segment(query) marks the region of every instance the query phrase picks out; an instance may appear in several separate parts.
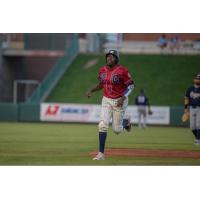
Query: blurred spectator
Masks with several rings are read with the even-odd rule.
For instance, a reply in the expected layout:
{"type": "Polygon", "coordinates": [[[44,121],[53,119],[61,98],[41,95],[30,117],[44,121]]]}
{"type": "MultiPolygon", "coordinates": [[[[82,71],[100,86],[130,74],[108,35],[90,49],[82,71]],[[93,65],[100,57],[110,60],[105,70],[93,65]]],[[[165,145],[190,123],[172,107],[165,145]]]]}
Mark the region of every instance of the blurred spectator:
{"type": "Polygon", "coordinates": [[[118,34],[116,33],[108,33],[106,34],[107,40],[109,43],[117,43],[118,41],[118,34]]]}
{"type": "Polygon", "coordinates": [[[159,42],[158,45],[161,49],[162,50],[167,47],[167,39],[165,34],[162,34],[159,39],[158,42],[159,42]]]}
{"type": "Polygon", "coordinates": [[[0,40],[0,48],[5,49],[9,47],[10,41],[10,35],[9,34],[1,33],[0,40]]]}
{"type": "Polygon", "coordinates": [[[200,51],[200,39],[196,39],[198,40],[195,40],[193,47],[195,49],[199,51],[200,51]]]}
{"type": "Polygon", "coordinates": [[[175,36],[171,38],[169,42],[169,46],[171,50],[172,51],[177,50],[177,52],[180,48],[180,43],[181,41],[179,36],[177,35],[175,35],[175,36]]]}
{"type": "Polygon", "coordinates": [[[5,35],[2,33],[0,33],[0,48],[4,48],[5,39],[5,35]]]}

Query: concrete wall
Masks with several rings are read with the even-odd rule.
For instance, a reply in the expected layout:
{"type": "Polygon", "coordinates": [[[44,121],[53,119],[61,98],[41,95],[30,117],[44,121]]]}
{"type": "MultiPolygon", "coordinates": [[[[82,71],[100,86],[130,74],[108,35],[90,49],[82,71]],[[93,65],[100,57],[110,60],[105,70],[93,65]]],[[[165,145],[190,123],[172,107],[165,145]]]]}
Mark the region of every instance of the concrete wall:
{"type": "MultiPolygon", "coordinates": [[[[57,61],[60,57],[33,57],[29,56],[25,57],[21,56],[7,56],[1,57],[0,55],[0,102],[12,102],[13,100],[13,86],[14,80],[20,80],[18,79],[29,80],[27,79],[42,81],[45,76],[49,71],[55,65],[57,61]]],[[[18,85],[18,101],[21,102],[25,100],[25,85],[18,85]]],[[[33,86],[29,87],[29,93],[30,95],[37,86],[33,86]]]]}
{"type": "Polygon", "coordinates": [[[25,36],[24,37],[25,49],[28,50],[64,50],[67,48],[68,42],[69,44],[72,36],[72,34],[62,33],[27,33],[23,35],[25,36]]]}
{"type": "Polygon", "coordinates": [[[0,121],[33,121],[31,122],[35,121],[39,122],[40,120],[40,105],[38,104],[20,104],[4,103],[0,103],[0,121]]]}
{"type": "MultiPolygon", "coordinates": [[[[2,59],[2,49],[0,48],[0,100],[2,98],[1,95],[2,96],[3,82],[3,72],[2,59]]],[[[1,46],[1,42],[0,40],[0,44],[1,46]]]]}
{"type": "MultiPolygon", "coordinates": [[[[0,101],[3,102],[10,102],[12,99],[13,82],[13,80],[15,75],[15,71],[11,69],[11,68],[7,63],[7,61],[2,58],[1,67],[0,65],[1,69],[1,75],[0,80],[1,78],[0,92],[1,90],[0,95],[0,101]]],[[[15,70],[17,70],[16,68],[15,70]]]]}
{"type": "Polygon", "coordinates": [[[25,79],[30,79],[37,80],[41,81],[49,71],[56,63],[57,61],[60,57],[24,57],[23,65],[24,67],[24,71],[25,79]]]}

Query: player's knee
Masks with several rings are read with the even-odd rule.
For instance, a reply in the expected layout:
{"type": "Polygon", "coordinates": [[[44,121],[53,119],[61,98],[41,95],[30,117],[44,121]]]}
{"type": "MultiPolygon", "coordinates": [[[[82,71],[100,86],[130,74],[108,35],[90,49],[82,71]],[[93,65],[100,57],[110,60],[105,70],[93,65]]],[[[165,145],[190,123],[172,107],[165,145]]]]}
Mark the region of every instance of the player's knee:
{"type": "Polygon", "coordinates": [[[190,124],[190,129],[193,130],[197,129],[197,128],[194,124],[190,124]]]}
{"type": "Polygon", "coordinates": [[[103,120],[99,122],[98,126],[99,132],[107,132],[109,127],[108,123],[107,125],[103,120]]]}

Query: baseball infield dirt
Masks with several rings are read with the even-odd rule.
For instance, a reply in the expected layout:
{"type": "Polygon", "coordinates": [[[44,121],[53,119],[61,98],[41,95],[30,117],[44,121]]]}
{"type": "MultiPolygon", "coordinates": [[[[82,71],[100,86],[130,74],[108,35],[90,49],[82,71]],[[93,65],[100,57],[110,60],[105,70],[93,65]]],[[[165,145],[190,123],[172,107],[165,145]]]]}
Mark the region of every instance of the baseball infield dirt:
{"type": "MultiPolygon", "coordinates": [[[[107,149],[105,152],[106,156],[118,156],[137,157],[157,157],[174,158],[200,158],[200,151],[196,151],[180,150],[159,150],[141,149],[115,148],[111,148],[113,149],[107,149]]],[[[91,152],[90,155],[93,156],[97,154],[98,153],[96,150],[95,152],[91,152]]]]}

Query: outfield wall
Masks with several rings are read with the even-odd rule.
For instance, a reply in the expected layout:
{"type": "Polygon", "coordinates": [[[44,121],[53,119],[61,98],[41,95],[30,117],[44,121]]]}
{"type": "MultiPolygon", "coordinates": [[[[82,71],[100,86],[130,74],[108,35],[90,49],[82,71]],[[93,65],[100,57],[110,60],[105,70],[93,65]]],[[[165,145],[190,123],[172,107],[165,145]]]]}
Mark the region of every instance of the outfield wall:
{"type": "MultiPolygon", "coordinates": [[[[98,123],[100,120],[101,105],[80,104],[48,103],[42,103],[40,106],[40,117],[41,121],[45,121],[66,122],[74,122],[85,123],[83,122],[90,123],[98,123]]],[[[147,118],[147,122],[148,124],[152,124],[169,125],[170,123],[170,107],[166,106],[152,106],[151,109],[153,113],[153,115],[148,115],[147,118]]],[[[132,123],[138,123],[138,117],[137,106],[128,106],[128,107],[125,114],[128,118],[130,118],[132,123]]]]}
{"type": "Polygon", "coordinates": [[[40,121],[40,105],[38,104],[22,104],[24,103],[19,104],[5,103],[0,103],[0,121],[12,121],[10,122],[23,121],[36,122],[40,121]]]}
{"type": "MultiPolygon", "coordinates": [[[[38,122],[42,121],[59,122],[67,122],[90,123],[97,123],[99,120],[100,109],[100,105],[78,104],[60,104],[56,103],[28,104],[21,103],[17,104],[5,103],[0,103],[0,121],[9,121],[14,122],[18,121],[25,122],[38,122]]],[[[152,106],[153,116],[148,116],[147,120],[148,124],[164,125],[179,126],[188,126],[188,123],[181,123],[181,117],[183,113],[183,107],[179,106],[170,107],[166,106],[152,106]]],[[[128,106],[127,113],[131,116],[131,120],[133,123],[137,123],[137,108],[134,106],[128,106]]]]}

